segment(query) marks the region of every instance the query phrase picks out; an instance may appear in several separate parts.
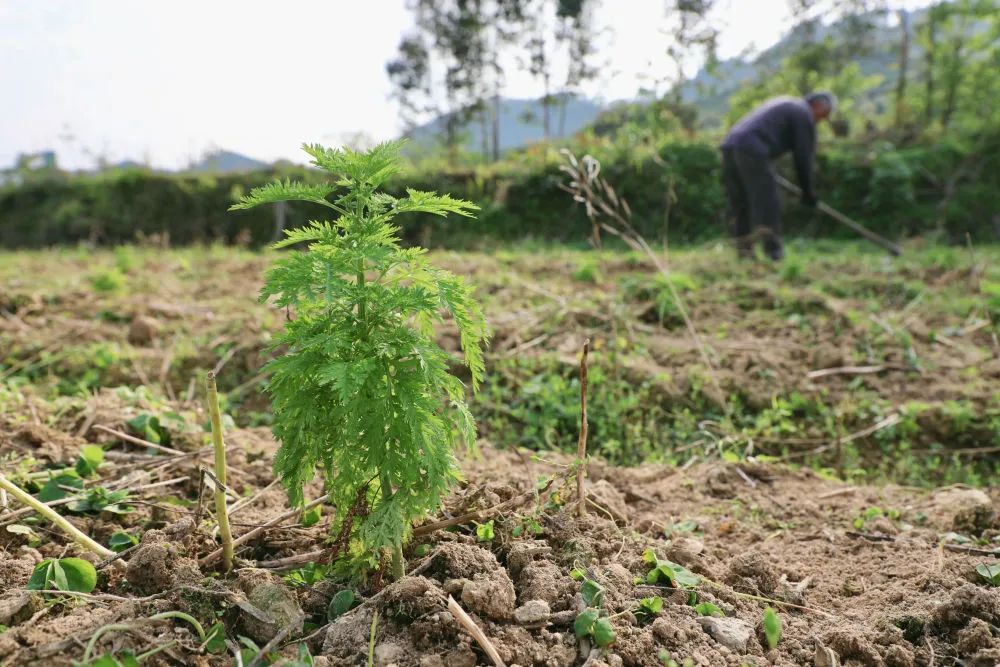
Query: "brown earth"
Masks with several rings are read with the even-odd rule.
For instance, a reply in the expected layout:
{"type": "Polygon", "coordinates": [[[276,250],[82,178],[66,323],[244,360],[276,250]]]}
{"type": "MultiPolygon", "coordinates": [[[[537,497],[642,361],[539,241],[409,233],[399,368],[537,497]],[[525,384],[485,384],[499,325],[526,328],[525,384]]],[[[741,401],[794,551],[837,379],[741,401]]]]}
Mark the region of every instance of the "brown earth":
{"type": "MultiPolygon", "coordinates": [[[[413,539],[407,553],[412,576],[380,588],[372,579],[356,586],[362,603],[327,626],[325,610],[337,588],[328,581],[296,586],[278,576],[324,545],[333,507],[313,527],[286,520],[240,548],[237,571],[226,577],[200,560],[219,546],[209,502],[199,503],[199,466],[208,466],[198,377],[221,362],[220,385],[244,416],[268,406],[258,390],[267,341],[285,316],[249,301],[267,258],[205,252],[145,254],[123,294],[97,294],[85,282],[93,259],[63,257],[47,272],[37,270],[42,255],[5,266],[0,304],[0,462],[11,477],[73,464],[83,443],[103,444],[107,457],[92,485],[131,489],[133,513],[66,516],[104,545],[120,529],[142,538],[122,559],[126,567],[103,566],[94,595],[47,599],[24,588],[41,559],[75,555],[95,561],[48,524],[31,524],[37,538],[0,529],[0,640],[0,665],[69,665],[82,659],[87,642],[106,624],[124,625],[97,640],[94,655],[164,648],[144,665],[229,665],[242,635],[290,657],[305,643],[320,666],[368,664],[410,666],[491,664],[482,649],[448,609],[449,595],[470,615],[508,665],[743,665],[990,665],[1000,663],[1000,593],[975,572],[977,564],[994,562],[998,492],[957,485],[935,490],[889,485],[849,485],[828,475],[748,457],[736,463],[690,458],[686,466],[615,467],[593,460],[588,485],[593,505],[579,518],[569,457],[481,444],[480,455],[461,462],[467,480],[447,502],[447,517],[515,501],[494,519],[495,538],[479,542],[473,523],[413,539]],[[572,630],[583,603],[574,567],[602,586],[616,642],[597,651],[572,630]],[[646,584],[646,549],[701,576],[696,602],[715,604],[725,617],[698,616],[689,591],[646,584]],[[151,413],[170,420],[172,455],[128,444],[100,427],[129,431],[128,420],[151,413]],[[185,621],[140,622],[168,610],[188,612],[206,627],[223,621],[230,645],[211,654],[185,621]],[[776,649],[768,649],[761,622],[766,605],[776,608],[784,630],[776,649]],[[664,609],[652,620],[636,614],[640,599],[660,595],[664,609]],[[556,480],[539,498],[530,493],[547,477],[556,480]]],[[[896,403],[966,401],[972,406],[974,426],[957,434],[951,421],[921,421],[922,437],[971,452],[988,464],[996,454],[987,418],[995,402],[997,367],[980,295],[962,307],[969,275],[914,262],[887,276],[871,267],[853,274],[834,258],[816,264],[818,287],[798,277],[779,281],[758,266],[743,270],[741,280],[716,284],[718,256],[683,257],[679,265],[704,284],[689,299],[695,319],[718,358],[720,387],[764,403],[797,390],[827,397],[831,405],[865,391],[896,403]],[[877,373],[808,378],[810,370],[857,364],[878,364],[877,373]],[[924,302],[902,287],[909,280],[929,286],[924,302]]],[[[701,373],[698,351],[680,325],[657,314],[651,294],[628,292],[620,283],[650,270],[635,258],[602,259],[598,282],[566,278],[582,264],[581,255],[508,257],[441,254],[437,259],[478,282],[494,331],[491,361],[549,354],[571,366],[584,336],[595,342],[595,363],[622,338],[633,353],[620,360],[626,372],[661,382],[663,403],[686,404],[701,373]]],[[[228,430],[230,488],[246,501],[233,517],[234,534],[242,534],[287,511],[286,498],[269,470],[276,444],[265,427],[228,430]]],[[[803,423],[786,445],[811,448],[830,444],[816,424],[803,423]]],[[[0,513],[0,526],[25,521],[14,501],[0,513]]]]}

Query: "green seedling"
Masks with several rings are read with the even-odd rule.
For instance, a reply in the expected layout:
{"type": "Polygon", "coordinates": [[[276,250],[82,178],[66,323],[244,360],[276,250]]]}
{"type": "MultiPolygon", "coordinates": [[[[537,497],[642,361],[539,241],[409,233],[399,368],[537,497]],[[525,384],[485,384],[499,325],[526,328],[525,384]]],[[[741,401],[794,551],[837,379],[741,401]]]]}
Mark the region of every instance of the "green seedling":
{"type": "Polygon", "coordinates": [[[170,445],[171,441],[171,437],[170,433],[162,424],[160,420],[157,416],[143,413],[125,422],[137,436],[155,444],[170,445]]]}
{"type": "Polygon", "coordinates": [[[723,610],[713,603],[707,602],[704,602],[693,605],[696,612],[701,616],[710,616],[723,617],[726,615],[723,610]]]}
{"type": "Polygon", "coordinates": [[[867,522],[879,517],[885,517],[896,522],[900,517],[900,511],[893,509],[884,510],[879,507],[869,507],[862,512],[859,516],[854,519],[853,524],[854,528],[858,530],[863,530],[867,522]]]}
{"type": "Polygon", "coordinates": [[[75,470],[81,477],[90,477],[96,475],[98,469],[104,458],[104,451],[100,446],[91,444],[86,444],[81,447],[79,456],[75,466],[75,470]]]}
{"type": "Polygon", "coordinates": [[[459,446],[474,447],[476,430],[461,381],[449,372],[451,356],[433,341],[436,325],[447,311],[457,325],[473,390],[477,389],[485,370],[481,346],[487,337],[486,323],[471,287],[451,273],[430,265],[422,248],[402,248],[393,219],[401,213],[454,214],[470,217],[477,207],[465,201],[411,189],[400,199],[378,190],[399,169],[400,142],[390,142],[364,152],[304,146],[314,165],[332,176],[332,183],[312,185],[287,181],[254,189],[231,209],[241,209],[288,200],[308,201],[328,209],[338,217],[289,231],[276,248],[305,243],[308,251],[285,254],[266,274],[260,298],[296,312],[273,342],[283,354],[266,366],[274,416],[273,431],[281,443],[273,465],[295,505],[303,504],[303,486],[320,471],[335,507],[340,508],[332,525],[339,545],[354,545],[354,554],[373,568],[390,552],[393,578],[403,577],[402,546],[410,534],[412,521],[435,509],[458,474],[454,452],[459,446]]]}
{"type": "Polygon", "coordinates": [[[106,653],[95,659],[87,663],[85,667],[140,667],[139,657],[130,651],[126,650],[117,655],[110,653],[106,653]]]}
{"type": "Polygon", "coordinates": [[[353,590],[349,589],[343,589],[333,596],[328,607],[328,621],[331,622],[338,617],[350,610],[355,603],[356,598],[353,590]]]}
{"type": "Polygon", "coordinates": [[[217,622],[210,628],[206,634],[205,650],[212,654],[220,654],[224,653],[228,650],[226,644],[226,630],[225,625],[221,622],[217,622]]]}
{"type": "Polygon", "coordinates": [[[84,593],[90,593],[96,587],[97,575],[95,567],[88,561],[78,558],[72,558],[50,559],[44,560],[35,567],[27,585],[28,590],[56,590],[84,593]]]}
{"type": "Polygon", "coordinates": [[[38,500],[45,503],[63,499],[75,491],[83,489],[84,483],[80,478],[79,474],[73,469],[69,469],[62,472],[58,475],[48,480],[41,488],[37,495],[38,500]]]}
{"type": "Polygon", "coordinates": [[[982,577],[984,581],[994,587],[1000,587],[1000,564],[990,564],[982,563],[976,567],[976,572],[982,577]]]}
{"type": "Polygon", "coordinates": [[[769,606],[765,608],[762,621],[765,637],[769,648],[773,650],[779,642],[782,634],[782,626],[781,621],[774,609],[769,606]]]}
{"type": "Polygon", "coordinates": [[[301,568],[295,569],[290,571],[284,575],[283,579],[288,583],[295,586],[312,586],[322,581],[328,577],[332,566],[314,562],[306,565],[301,568]]]}
{"type": "Polygon", "coordinates": [[[134,511],[134,507],[127,504],[129,496],[128,490],[109,491],[102,487],[94,487],[86,491],[84,497],[69,504],[68,509],[74,512],[88,514],[97,514],[103,512],[118,514],[127,514],[134,511]]]}
{"type": "Polygon", "coordinates": [[[590,637],[596,645],[603,648],[611,645],[615,640],[615,633],[609,619],[601,614],[605,596],[604,588],[598,583],[588,577],[586,571],[581,568],[574,568],[570,573],[571,578],[581,582],[580,594],[587,606],[585,610],[578,615],[574,623],[574,631],[579,638],[590,637]]]}
{"type": "Polygon", "coordinates": [[[138,537],[122,531],[116,531],[109,539],[108,545],[114,552],[119,553],[126,550],[139,543],[138,537]]]}
{"type": "Polygon", "coordinates": [[[693,659],[689,657],[684,659],[682,663],[679,663],[673,659],[670,653],[666,649],[661,649],[658,654],[658,659],[664,667],[694,667],[693,659]]]}
{"type": "Polygon", "coordinates": [[[669,560],[659,559],[651,549],[647,549],[643,555],[643,559],[651,568],[646,577],[646,582],[650,584],[665,584],[677,588],[691,588],[701,583],[701,578],[684,567],[669,560]]]}
{"type": "Polygon", "coordinates": [[[125,276],[116,268],[113,268],[92,273],[89,279],[91,287],[95,292],[107,294],[120,291],[125,286],[125,276]]]}
{"type": "Polygon", "coordinates": [[[488,542],[493,540],[495,536],[494,531],[494,520],[489,521],[481,524],[475,521],[476,529],[476,534],[478,542],[488,542]]]}
{"type": "Polygon", "coordinates": [[[676,523],[671,523],[666,526],[664,530],[664,534],[668,538],[677,534],[689,534],[695,536],[702,536],[703,534],[697,521],[691,519],[687,519],[676,523]]]}
{"type": "Polygon", "coordinates": [[[525,519],[511,530],[512,537],[517,538],[526,534],[536,536],[540,535],[545,531],[537,519],[533,517],[530,517],[525,519]]]}
{"type": "Polygon", "coordinates": [[[598,647],[604,648],[613,644],[616,638],[615,632],[608,618],[600,616],[600,609],[590,608],[580,613],[574,623],[574,630],[577,637],[581,638],[590,637],[598,647]]]}
{"type": "Polygon", "coordinates": [[[663,605],[662,597],[656,596],[651,597],[643,598],[639,601],[639,606],[634,613],[640,624],[644,625],[650,622],[662,611],[663,605]]]}

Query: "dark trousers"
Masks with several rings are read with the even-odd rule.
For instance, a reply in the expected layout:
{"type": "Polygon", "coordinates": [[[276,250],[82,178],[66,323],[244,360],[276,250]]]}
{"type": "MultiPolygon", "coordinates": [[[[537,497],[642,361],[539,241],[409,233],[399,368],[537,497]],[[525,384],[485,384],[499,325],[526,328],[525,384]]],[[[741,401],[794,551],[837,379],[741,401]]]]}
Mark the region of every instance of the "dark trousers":
{"type": "Polygon", "coordinates": [[[781,235],[781,206],[772,165],[766,156],[736,149],[723,149],[722,168],[722,178],[728,201],[731,215],[735,220],[734,234],[740,255],[752,255],[753,243],[759,233],[763,235],[765,252],[773,259],[780,259],[783,254],[781,235]]]}

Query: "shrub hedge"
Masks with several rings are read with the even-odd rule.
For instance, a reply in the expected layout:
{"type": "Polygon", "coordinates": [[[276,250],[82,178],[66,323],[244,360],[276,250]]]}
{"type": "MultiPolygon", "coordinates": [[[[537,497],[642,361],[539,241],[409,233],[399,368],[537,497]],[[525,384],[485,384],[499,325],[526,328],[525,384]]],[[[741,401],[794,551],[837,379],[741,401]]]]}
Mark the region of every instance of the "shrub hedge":
{"type": "MultiPolygon", "coordinates": [[[[30,175],[20,184],[0,188],[0,246],[37,247],[68,243],[119,244],[139,237],[166,233],[175,245],[219,241],[263,245],[272,239],[275,227],[274,211],[262,209],[229,213],[226,208],[244,191],[277,178],[315,179],[312,170],[296,168],[231,175],[178,175],[129,170],[90,175],[30,175]]],[[[893,238],[930,234],[952,241],[964,241],[967,233],[980,242],[1000,236],[1000,133],[899,149],[886,145],[833,144],[820,151],[817,163],[820,197],[877,232],[893,238]]],[[[435,190],[475,201],[483,207],[478,224],[414,216],[401,218],[404,238],[427,245],[458,248],[489,245],[499,240],[528,239],[582,242],[590,229],[582,208],[558,187],[565,177],[555,160],[540,158],[527,151],[512,156],[491,170],[456,172],[439,169],[404,174],[399,181],[420,189],[435,190]]],[[[655,148],[593,147],[604,174],[631,206],[636,228],[650,239],[695,241],[722,235],[726,230],[725,200],[719,180],[719,155],[711,143],[670,141],[655,148]]],[[[790,235],[846,237],[852,233],[788,201],[785,228],[790,235]]],[[[316,211],[305,205],[291,204],[287,210],[287,227],[302,225],[316,211]]]]}

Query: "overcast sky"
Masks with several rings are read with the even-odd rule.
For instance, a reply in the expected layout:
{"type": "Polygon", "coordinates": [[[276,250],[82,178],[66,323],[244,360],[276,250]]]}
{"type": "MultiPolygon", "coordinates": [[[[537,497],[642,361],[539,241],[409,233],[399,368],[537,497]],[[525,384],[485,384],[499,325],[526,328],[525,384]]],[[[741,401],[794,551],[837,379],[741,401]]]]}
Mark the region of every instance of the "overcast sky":
{"type": "MultiPolygon", "coordinates": [[[[362,131],[379,140],[395,136],[402,130],[383,66],[412,22],[403,0],[169,0],[0,0],[0,167],[12,164],[17,154],[54,148],[63,167],[90,167],[98,154],[112,160],[134,159],[169,168],[183,167],[212,147],[230,149],[259,159],[302,158],[297,148],[304,140],[337,144],[346,134],[362,131]]],[[[643,74],[664,69],[663,0],[603,0],[596,22],[607,28],[601,55],[609,64],[585,92],[609,100],[633,97],[643,74]]],[[[720,53],[725,58],[752,46],[765,49],[790,27],[786,0],[723,0],[720,53]]],[[[506,96],[538,96],[541,92],[526,75],[510,73],[506,96]]]]}

